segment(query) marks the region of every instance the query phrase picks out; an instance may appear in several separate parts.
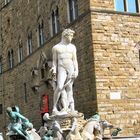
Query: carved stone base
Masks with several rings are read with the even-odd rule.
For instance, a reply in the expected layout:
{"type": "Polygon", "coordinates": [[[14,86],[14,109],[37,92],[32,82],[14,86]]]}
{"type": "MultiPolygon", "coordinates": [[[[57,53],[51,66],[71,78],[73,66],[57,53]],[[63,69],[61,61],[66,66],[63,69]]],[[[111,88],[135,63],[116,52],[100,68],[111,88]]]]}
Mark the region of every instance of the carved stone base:
{"type": "Polygon", "coordinates": [[[105,120],[100,120],[100,116],[97,113],[87,120],[84,119],[84,117],[83,113],[79,113],[75,111],[73,112],[67,112],[67,114],[60,114],[49,116],[49,115],[47,112],[43,117],[43,118],[46,122],[45,126],[48,130],[45,135],[46,139],[42,139],[44,140],[48,140],[49,136],[50,137],[56,138],[56,140],[102,140],[104,135],[104,130],[107,128],[111,128],[114,126],[105,120]],[[49,130],[51,130],[51,133],[49,133],[49,130]]]}
{"type": "Polygon", "coordinates": [[[77,122],[79,126],[79,128],[82,127],[83,123],[87,122],[84,120],[84,116],[83,113],[77,113],[69,112],[68,114],[62,115],[53,115],[49,117],[51,119],[47,120],[51,122],[55,120],[56,121],[58,121],[61,127],[64,131],[70,130],[71,126],[72,128],[73,118],[75,118],[77,119],[77,122]]]}
{"type": "Polygon", "coordinates": [[[69,112],[69,113],[62,115],[60,114],[49,116],[49,119],[48,117],[46,123],[48,126],[48,128],[51,128],[55,126],[56,125],[57,128],[52,128],[55,130],[60,128],[62,130],[59,130],[60,134],[62,138],[56,139],[59,140],[82,140],[81,135],[80,137],[80,132],[83,126],[86,122],[86,120],[84,120],[84,117],[83,113],[73,112],[69,112]],[[54,124],[55,122],[56,124],[54,124]]]}

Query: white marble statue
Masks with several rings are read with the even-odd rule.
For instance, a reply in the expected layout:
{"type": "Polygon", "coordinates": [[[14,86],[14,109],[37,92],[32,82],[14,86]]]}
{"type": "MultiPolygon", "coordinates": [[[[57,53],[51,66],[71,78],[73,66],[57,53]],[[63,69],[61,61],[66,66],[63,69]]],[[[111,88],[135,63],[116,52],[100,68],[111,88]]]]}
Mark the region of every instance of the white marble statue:
{"type": "Polygon", "coordinates": [[[0,140],[4,140],[4,139],[2,135],[2,133],[0,133],[0,140]]]}
{"type": "Polygon", "coordinates": [[[74,33],[76,33],[73,30],[69,29],[65,29],[62,34],[62,37],[61,42],[56,45],[52,48],[53,57],[53,61],[52,68],[53,77],[56,78],[56,82],[57,84],[54,92],[53,103],[53,112],[51,112],[55,115],[57,115],[59,112],[57,107],[59,98],[61,100],[62,108],[61,112],[75,111],[73,94],[73,90],[72,88],[74,80],[78,75],[78,67],[76,51],[76,47],[71,42],[73,38],[74,33]]]}
{"type": "Polygon", "coordinates": [[[75,118],[73,118],[72,122],[72,126],[70,131],[66,137],[66,140],[83,140],[81,136],[79,131],[77,119],[75,118]]]}
{"type": "Polygon", "coordinates": [[[63,135],[62,136],[63,132],[60,125],[57,121],[54,121],[52,124],[53,136],[54,140],[64,140],[63,135]]]}
{"type": "Polygon", "coordinates": [[[97,113],[95,114],[89,119],[88,119],[86,123],[84,124],[83,129],[81,133],[81,135],[83,139],[84,140],[91,140],[95,139],[98,140],[102,140],[104,136],[104,130],[107,128],[111,128],[109,129],[113,128],[113,125],[107,121],[105,120],[100,120],[100,115],[97,113]]]}

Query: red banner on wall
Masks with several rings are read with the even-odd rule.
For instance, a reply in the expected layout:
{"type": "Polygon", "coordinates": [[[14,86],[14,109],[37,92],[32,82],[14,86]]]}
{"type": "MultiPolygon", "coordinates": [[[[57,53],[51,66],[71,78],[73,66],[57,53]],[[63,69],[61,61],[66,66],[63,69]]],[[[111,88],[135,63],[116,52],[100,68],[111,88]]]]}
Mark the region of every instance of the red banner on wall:
{"type": "Polygon", "coordinates": [[[48,98],[48,95],[44,95],[42,96],[41,107],[41,113],[45,113],[49,112],[48,98]]]}

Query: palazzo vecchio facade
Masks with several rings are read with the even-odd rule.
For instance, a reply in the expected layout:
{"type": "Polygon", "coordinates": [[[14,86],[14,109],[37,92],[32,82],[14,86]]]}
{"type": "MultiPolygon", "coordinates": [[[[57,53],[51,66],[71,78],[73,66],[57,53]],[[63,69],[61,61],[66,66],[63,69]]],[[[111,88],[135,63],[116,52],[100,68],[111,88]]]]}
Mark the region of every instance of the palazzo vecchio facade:
{"type": "Polygon", "coordinates": [[[90,117],[95,112],[99,112],[101,119],[105,119],[118,127],[122,128],[120,135],[134,135],[140,133],[140,50],[140,0],[0,0],[0,132],[6,133],[6,128],[9,122],[6,112],[6,107],[18,105],[21,113],[28,118],[33,123],[35,128],[38,129],[41,125],[41,115],[45,112],[51,112],[52,108],[52,103],[53,91],[47,80],[48,63],[49,65],[52,59],[51,48],[60,41],[63,29],[70,28],[76,32],[73,42],[77,48],[77,53],[79,68],[79,75],[74,84],[74,95],[76,108],[79,112],[83,112],[86,118],[90,117]]]}

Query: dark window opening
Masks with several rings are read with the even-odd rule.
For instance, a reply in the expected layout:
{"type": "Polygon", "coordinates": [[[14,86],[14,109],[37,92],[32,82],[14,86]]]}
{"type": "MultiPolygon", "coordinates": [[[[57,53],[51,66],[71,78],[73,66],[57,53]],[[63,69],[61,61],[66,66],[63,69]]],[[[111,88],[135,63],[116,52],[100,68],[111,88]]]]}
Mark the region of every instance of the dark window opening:
{"type": "Polygon", "coordinates": [[[8,18],[7,21],[7,27],[10,27],[10,18],[8,18]]]}
{"type": "Polygon", "coordinates": [[[8,63],[10,69],[11,67],[11,55],[9,50],[8,55],[8,63]]]}
{"type": "Polygon", "coordinates": [[[52,15],[52,32],[54,36],[55,33],[55,15],[53,10],[52,15]]]}
{"type": "Polygon", "coordinates": [[[57,6],[56,13],[56,32],[58,33],[60,31],[60,27],[59,14],[59,10],[57,6]]]}
{"type": "Polygon", "coordinates": [[[74,21],[78,16],[78,4],[77,0],[68,0],[69,8],[69,18],[70,22],[74,21]]]}
{"type": "Polygon", "coordinates": [[[1,103],[0,105],[0,114],[4,113],[3,112],[3,107],[1,103]]]}
{"type": "Polygon", "coordinates": [[[19,57],[19,61],[20,63],[23,59],[23,47],[21,42],[19,45],[19,50],[18,51],[19,55],[18,53],[19,57]]]}
{"type": "Polygon", "coordinates": [[[32,34],[31,31],[28,35],[27,44],[27,49],[28,55],[32,53],[32,34]]]}
{"type": "Polygon", "coordinates": [[[14,64],[14,55],[13,50],[11,50],[11,54],[12,64],[11,64],[13,68],[14,64]]]}
{"type": "Polygon", "coordinates": [[[24,85],[24,99],[26,104],[28,102],[27,95],[27,86],[25,82],[24,85]]]}
{"type": "Polygon", "coordinates": [[[52,33],[53,35],[57,34],[60,30],[60,26],[59,15],[59,10],[57,6],[57,8],[54,12],[53,10],[51,17],[52,16],[51,20],[52,18],[52,33]]]}
{"type": "Polygon", "coordinates": [[[134,0],[136,1],[136,12],[139,12],[139,5],[138,0],[134,0]]]}
{"type": "Polygon", "coordinates": [[[43,20],[41,24],[39,24],[38,29],[39,42],[39,46],[43,45],[44,43],[44,27],[43,20]]]}
{"type": "Polygon", "coordinates": [[[43,79],[45,76],[45,71],[42,67],[41,72],[41,78],[43,79]]]}
{"type": "Polygon", "coordinates": [[[72,0],[69,0],[69,14],[70,22],[74,20],[73,17],[73,11],[72,0]]]}
{"type": "Polygon", "coordinates": [[[122,0],[124,1],[124,11],[127,11],[127,7],[126,0],[122,0]]]}
{"type": "Polygon", "coordinates": [[[14,55],[13,50],[12,50],[8,52],[8,62],[9,68],[13,68],[14,64],[14,55]]]}

